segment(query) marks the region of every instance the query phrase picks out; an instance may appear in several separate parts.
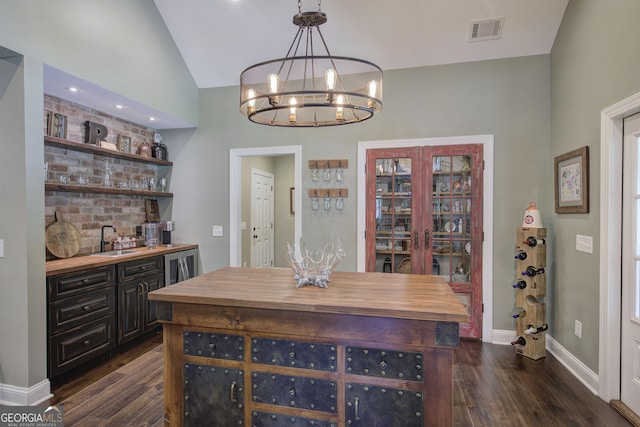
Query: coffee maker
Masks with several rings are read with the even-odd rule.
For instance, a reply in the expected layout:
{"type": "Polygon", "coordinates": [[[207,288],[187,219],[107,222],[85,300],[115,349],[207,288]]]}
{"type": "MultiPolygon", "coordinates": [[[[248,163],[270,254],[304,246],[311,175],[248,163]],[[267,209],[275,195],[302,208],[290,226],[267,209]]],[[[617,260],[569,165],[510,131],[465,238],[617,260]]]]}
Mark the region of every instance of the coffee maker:
{"type": "Polygon", "coordinates": [[[171,232],[175,230],[175,222],[170,220],[166,220],[168,221],[162,221],[160,222],[162,231],[162,244],[165,245],[170,245],[172,244],[171,239],[171,232]]]}

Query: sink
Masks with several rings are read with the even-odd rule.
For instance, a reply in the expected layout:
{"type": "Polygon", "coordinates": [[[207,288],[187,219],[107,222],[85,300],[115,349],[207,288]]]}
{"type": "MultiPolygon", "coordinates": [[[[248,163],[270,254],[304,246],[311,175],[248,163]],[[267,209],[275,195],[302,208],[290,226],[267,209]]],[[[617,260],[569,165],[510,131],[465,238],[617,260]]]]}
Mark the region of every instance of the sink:
{"type": "Polygon", "coordinates": [[[90,256],[96,256],[113,257],[117,257],[125,255],[137,253],[139,251],[131,250],[112,250],[110,251],[95,253],[90,254],[90,256]]]}

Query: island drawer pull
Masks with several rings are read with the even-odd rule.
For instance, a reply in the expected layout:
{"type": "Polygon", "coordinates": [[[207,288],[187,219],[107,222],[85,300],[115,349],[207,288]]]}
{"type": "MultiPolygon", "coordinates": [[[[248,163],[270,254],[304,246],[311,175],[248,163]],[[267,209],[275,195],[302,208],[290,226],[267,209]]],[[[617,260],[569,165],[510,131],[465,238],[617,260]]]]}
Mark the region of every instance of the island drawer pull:
{"type": "Polygon", "coordinates": [[[237,382],[233,381],[230,388],[230,393],[231,403],[237,403],[237,399],[235,395],[236,383],[237,382]]]}

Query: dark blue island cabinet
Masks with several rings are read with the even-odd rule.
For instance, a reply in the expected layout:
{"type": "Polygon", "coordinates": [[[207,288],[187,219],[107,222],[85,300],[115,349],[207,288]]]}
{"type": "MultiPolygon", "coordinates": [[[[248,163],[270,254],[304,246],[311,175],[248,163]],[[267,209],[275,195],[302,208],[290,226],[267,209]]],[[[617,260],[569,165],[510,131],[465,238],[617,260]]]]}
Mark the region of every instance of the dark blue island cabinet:
{"type": "Polygon", "coordinates": [[[295,426],[338,427],[402,427],[451,426],[453,413],[453,354],[459,343],[459,323],[468,321],[468,314],[444,279],[435,276],[374,273],[333,272],[327,289],[311,286],[296,288],[292,269],[253,269],[228,267],[148,293],[149,299],[156,302],[158,318],[164,328],[164,380],[165,424],[172,426],[266,427],[295,426]]]}

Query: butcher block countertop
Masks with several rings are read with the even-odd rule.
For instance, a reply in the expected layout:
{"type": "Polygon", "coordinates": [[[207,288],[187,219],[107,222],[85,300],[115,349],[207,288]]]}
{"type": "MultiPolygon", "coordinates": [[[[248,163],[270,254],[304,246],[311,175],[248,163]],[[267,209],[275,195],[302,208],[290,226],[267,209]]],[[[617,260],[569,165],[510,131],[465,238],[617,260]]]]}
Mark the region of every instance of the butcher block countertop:
{"type": "Polygon", "coordinates": [[[159,246],[153,249],[149,249],[145,247],[126,249],[126,251],[135,251],[135,253],[113,257],[82,255],[69,258],[52,260],[46,262],[46,276],[49,276],[77,271],[108,265],[134,260],[177,252],[197,248],[199,246],[195,244],[174,244],[170,247],[164,246],[159,246]]]}
{"type": "Polygon", "coordinates": [[[456,322],[465,322],[469,320],[467,312],[443,278],[437,276],[381,273],[332,272],[327,289],[314,286],[296,288],[293,270],[280,268],[266,269],[228,267],[149,293],[149,299],[173,303],[281,310],[358,315],[405,319],[456,322]]]}

